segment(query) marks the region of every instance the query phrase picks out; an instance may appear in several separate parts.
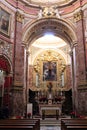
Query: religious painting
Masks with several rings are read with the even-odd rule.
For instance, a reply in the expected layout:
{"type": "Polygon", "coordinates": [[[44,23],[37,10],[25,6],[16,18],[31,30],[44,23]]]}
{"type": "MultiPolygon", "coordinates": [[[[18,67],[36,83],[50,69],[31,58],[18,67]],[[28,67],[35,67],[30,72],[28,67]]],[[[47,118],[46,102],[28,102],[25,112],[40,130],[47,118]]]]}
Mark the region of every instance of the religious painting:
{"type": "Polygon", "coordinates": [[[49,61],[45,61],[47,62],[43,62],[43,81],[57,81],[57,62],[49,61]]]}
{"type": "Polygon", "coordinates": [[[4,10],[0,7],[0,32],[9,36],[10,24],[10,14],[4,10]]]}

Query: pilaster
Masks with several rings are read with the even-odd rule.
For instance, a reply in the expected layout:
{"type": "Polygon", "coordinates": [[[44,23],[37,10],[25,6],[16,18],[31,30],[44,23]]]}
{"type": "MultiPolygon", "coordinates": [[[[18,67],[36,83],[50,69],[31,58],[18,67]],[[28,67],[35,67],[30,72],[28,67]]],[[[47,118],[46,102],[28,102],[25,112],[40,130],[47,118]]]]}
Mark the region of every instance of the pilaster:
{"type": "Polygon", "coordinates": [[[80,113],[80,114],[85,115],[87,115],[87,81],[85,81],[81,82],[78,86],[78,100],[79,98],[78,103],[78,109],[80,113]]]}
{"type": "Polygon", "coordinates": [[[24,105],[23,93],[24,79],[23,81],[24,77],[24,46],[22,44],[22,24],[23,18],[22,14],[21,14],[18,12],[16,12],[15,17],[15,26],[16,24],[15,29],[15,36],[14,51],[14,69],[13,74],[14,72],[13,83],[12,91],[13,103],[13,109],[14,107],[13,115],[23,115],[24,105]]]}
{"type": "Polygon", "coordinates": [[[73,107],[73,111],[77,111],[78,105],[78,100],[77,93],[78,79],[78,63],[77,50],[77,43],[75,42],[74,41],[72,45],[74,46],[71,47],[71,51],[70,56],[71,56],[71,60],[72,64],[71,62],[72,68],[72,95],[73,107]]]}
{"type": "Polygon", "coordinates": [[[74,17],[74,21],[75,19],[77,29],[75,30],[77,30],[76,34],[77,32],[78,46],[76,49],[76,53],[77,52],[76,56],[78,59],[77,66],[78,70],[77,75],[77,95],[76,93],[77,97],[78,104],[77,109],[79,110],[78,112],[83,115],[84,113],[86,116],[87,110],[87,106],[86,108],[87,104],[86,102],[87,98],[86,99],[87,91],[87,86],[86,88],[87,84],[87,80],[86,82],[87,78],[87,74],[86,72],[87,68],[86,70],[87,67],[86,58],[87,60],[86,55],[87,55],[86,52],[85,36],[84,33],[84,24],[83,20],[84,16],[83,15],[83,11],[81,10],[75,14],[74,17]]]}
{"type": "Polygon", "coordinates": [[[86,50],[85,46],[84,33],[83,18],[83,12],[81,9],[80,11],[74,14],[74,19],[76,26],[76,31],[78,43],[77,58],[78,56],[78,67],[79,71],[78,69],[79,73],[79,82],[85,80],[86,80],[86,57],[85,48],[86,50]]]}

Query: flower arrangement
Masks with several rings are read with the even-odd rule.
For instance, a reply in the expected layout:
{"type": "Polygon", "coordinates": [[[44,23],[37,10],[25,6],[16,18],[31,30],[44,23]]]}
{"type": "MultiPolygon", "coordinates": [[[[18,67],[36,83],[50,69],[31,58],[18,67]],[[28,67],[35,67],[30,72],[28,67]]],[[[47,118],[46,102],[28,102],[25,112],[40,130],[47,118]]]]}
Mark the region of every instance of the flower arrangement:
{"type": "Polygon", "coordinates": [[[43,101],[43,102],[47,101],[47,98],[46,97],[42,97],[38,100],[41,102],[43,101]]]}
{"type": "Polygon", "coordinates": [[[31,113],[29,113],[27,115],[29,119],[31,117],[31,113]]]}
{"type": "Polygon", "coordinates": [[[16,119],[22,119],[22,116],[16,116],[16,119]]]}
{"type": "Polygon", "coordinates": [[[77,112],[73,111],[70,113],[71,117],[71,118],[75,118],[76,117],[76,113],[77,112]]]}
{"type": "Polygon", "coordinates": [[[72,119],[73,118],[80,118],[80,119],[85,117],[80,115],[76,112],[74,111],[73,111],[70,113],[72,119]]]}
{"type": "Polygon", "coordinates": [[[62,98],[61,100],[61,97],[55,97],[55,101],[58,102],[56,101],[61,102],[62,98]]]}

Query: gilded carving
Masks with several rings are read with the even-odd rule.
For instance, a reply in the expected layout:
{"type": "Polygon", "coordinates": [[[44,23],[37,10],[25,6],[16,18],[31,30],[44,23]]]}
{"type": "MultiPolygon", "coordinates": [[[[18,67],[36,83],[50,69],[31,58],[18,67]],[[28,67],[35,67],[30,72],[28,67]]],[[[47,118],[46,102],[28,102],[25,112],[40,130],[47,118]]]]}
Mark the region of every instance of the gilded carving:
{"type": "Polygon", "coordinates": [[[1,40],[0,41],[0,53],[3,54],[7,55],[12,62],[12,55],[13,57],[12,53],[13,49],[13,45],[1,40]]]}
{"type": "Polygon", "coordinates": [[[87,81],[85,79],[84,81],[80,81],[79,85],[78,86],[79,91],[81,89],[82,90],[86,89],[87,91],[87,81]]]}
{"type": "Polygon", "coordinates": [[[80,11],[75,14],[74,15],[74,21],[77,22],[82,19],[83,15],[82,11],[80,11]]]}
{"type": "Polygon", "coordinates": [[[22,87],[23,85],[24,84],[18,81],[15,81],[14,84],[14,86],[18,86],[22,87]]]}
{"type": "Polygon", "coordinates": [[[22,23],[23,19],[24,19],[23,15],[18,12],[16,12],[16,19],[17,21],[22,23]]]}
{"type": "Polygon", "coordinates": [[[59,18],[60,18],[60,16],[57,8],[55,7],[45,7],[41,10],[40,10],[39,14],[39,18],[44,17],[51,17],[55,16],[59,18]]]}
{"type": "Polygon", "coordinates": [[[48,50],[41,53],[41,54],[37,56],[34,62],[34,71],[33,75],[34,73],[33,78],[34,76],[33,80],[34,86],[41,87],[42,90],[43,87],[40,86],[44,86],[44,90],[45,89],[47,89],[47,87],[46,87],[49,81],[51,80],[53,82],[54,86],[54,87],[63,85],[64,86],[65,86],[65,74],[66,64],[64,58],[58,53],[52,50],[48,50]],[[44,66],[45,64],[46,70],[47,71],[43,70],[45,69],[44,66]],[[44,73],[45,71],[47,73],[44,73]],[[35,80],[36,78],[36,82],[35,80]],[[64,82],[62,82],[63,80],[64,82]]]}

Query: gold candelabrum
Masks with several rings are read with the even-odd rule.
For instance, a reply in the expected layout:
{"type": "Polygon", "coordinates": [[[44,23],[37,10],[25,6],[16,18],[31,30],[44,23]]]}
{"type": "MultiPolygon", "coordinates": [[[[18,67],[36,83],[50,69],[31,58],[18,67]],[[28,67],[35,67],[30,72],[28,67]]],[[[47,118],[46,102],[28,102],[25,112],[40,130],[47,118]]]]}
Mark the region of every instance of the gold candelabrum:
{"type": "Polygon", "coordinates": [[[37,85],[36,90],[36,98],[35,96],[36,101],[40,104],[49,104],[49,99],[51,102],[51,104],[56,104],[63,103],[65,99],[65,92],[64,87],[60,86],[59,85],[58,83],[58,87],[57,85],[55,90],[53,90],[53,86],[52,82],[48,82],[47,87],[46,85],[46,89],[44,89],[44,87],[40,85],[39,88],[37,85]]]}
{"type": "Polygon", "coordinates": [[[46,90],[48,91],[43,90],[43,92],[40,88],[37,92],[36,90],[36,98],[35,96],[36,101],[40,104],[49,104],[49,99],[51,102],[51,104],[56,104],[63,103],[65,99],[65,93],[64,95],[65,92],[60,89],[60,90],[54,92],[52,91],[46,90]]]}

